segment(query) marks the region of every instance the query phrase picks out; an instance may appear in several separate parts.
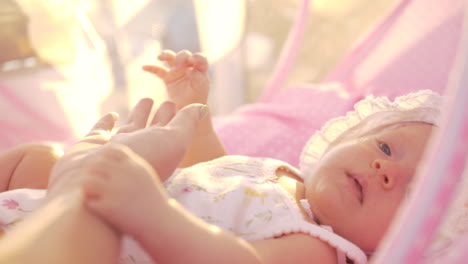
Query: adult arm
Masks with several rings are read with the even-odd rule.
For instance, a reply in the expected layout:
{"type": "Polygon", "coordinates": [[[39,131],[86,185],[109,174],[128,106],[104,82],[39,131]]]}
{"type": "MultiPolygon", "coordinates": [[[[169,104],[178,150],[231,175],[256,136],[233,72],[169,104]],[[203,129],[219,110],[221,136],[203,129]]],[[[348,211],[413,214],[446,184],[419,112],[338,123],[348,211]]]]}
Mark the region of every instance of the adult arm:
{"type": "Polygon", "coordinates": [[[82,204],[81,192],[74,191],[60,194],[50,198],[44,206],[17,226],[0,240],[0,263],[20,264],[18,263],[79,264],[85,263],[94,264],[117,264],[120,248],[120,235],[98,218],[89,212],[82,204]]]}
{"type": "Polygon", "coordinates": [[[51,181],[50,188],[42,206],[28,217],[17,225],[0,240],[0,263],[48,263],[53,264],[72,263],[80,263],[113,264],[117,262],[121,236],[99,218],[89,212],[83,205],[83,201],[80,182],[81,176],[75,168],[80,166],[81,157],[91,154],[93,150],[106,142],[116,120],[116,115],[105,115],[84,139],[73,146],[70,151],[61,158],[55,165],[51,173],[51,181]]]}

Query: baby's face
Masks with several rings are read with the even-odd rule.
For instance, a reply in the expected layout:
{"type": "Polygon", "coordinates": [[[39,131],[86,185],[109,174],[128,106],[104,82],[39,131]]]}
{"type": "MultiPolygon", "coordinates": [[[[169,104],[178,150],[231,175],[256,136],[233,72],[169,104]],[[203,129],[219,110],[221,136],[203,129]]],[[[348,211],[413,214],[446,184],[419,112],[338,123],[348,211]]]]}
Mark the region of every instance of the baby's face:
{"type": "Polygon", "coordinates": [[[312,210],[319,220],[321,224],[330,225],[336,233],[351,241],[364,250],[369,251],[375,250],[382,237],[383,237],[408,189],[408,185],[414,176],[418,163],[422,157],[427,142],[434,126],[423,124],[412,124],[395,128],[387,128],[358,139],[351,139],[340,143],[328,151],[322,158],[316,169],[312,178],[306,185],[306,195],[312,210]]]}

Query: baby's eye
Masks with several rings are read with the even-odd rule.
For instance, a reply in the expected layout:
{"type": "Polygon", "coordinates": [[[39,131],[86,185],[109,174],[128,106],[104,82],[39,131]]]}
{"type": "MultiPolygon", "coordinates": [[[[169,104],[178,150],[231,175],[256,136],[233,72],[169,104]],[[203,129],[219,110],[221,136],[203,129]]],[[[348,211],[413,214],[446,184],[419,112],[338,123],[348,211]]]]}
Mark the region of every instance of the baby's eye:
{"type": "Polygon", "coordinates": [[[383,153],[387,155],[387,156],[391,156],[392,154],[390,147],[385,143],[379,143],[379,147],[383,153]]]}

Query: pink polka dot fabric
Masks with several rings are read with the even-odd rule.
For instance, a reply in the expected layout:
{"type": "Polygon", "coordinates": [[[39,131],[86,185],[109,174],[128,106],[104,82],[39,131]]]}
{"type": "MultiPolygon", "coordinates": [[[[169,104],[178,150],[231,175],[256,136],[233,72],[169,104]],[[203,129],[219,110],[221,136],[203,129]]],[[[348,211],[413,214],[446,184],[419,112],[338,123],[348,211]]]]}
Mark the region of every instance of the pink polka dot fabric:
{"type": "MultiPolygon", "coordinates": [[[[329,75],[324,83],[313,86],[295,87],[282,87],[285,77],[289,71],[298,45],[294,41],[285,47],[284,57],[289,59],[280,62],[271,80],[279,83],[269,83],[264,94],[259,102],[242,107],[229,115],[216,118],[215,127],[229,154],[238,154],[277,158],[284,160],[296,166],[303,146],[309,137],[329,119],[342,115],[351,110],[354,103],[368,95],[385,96],[392,100],[399,96],[424,89],[428,89],[443,94],[449,78],[461,34],[463,15],[463,0],[454,0],[450,2],[435,0],[402,0],[398,6],[359,43],[349,53],[329,75]],[[331,83],[339,85],[349,95],[343,96],[335,89],[326,90],[331,83]]],[[[306,15],[300,11],[292,33],[301,34],[306,15]]],[[[301,37],[291,34],[290,39],[300,41],[301,37]]],[[[307,6],[307,0],[304,0],[301,7],[307,6]]]]}
{"type": "Polygon", "coordinates": [[[214,119],[215,128],[228,153],[258,157],[266,157],[279,159],[297,167],[299,163],[299,157],[302,149],[311,135],[330,119],[341,115],[350,109],[355,101],[350,98],[341,96],[337,89],[331,89],[336,84],[322,84],[322,88],[326,86],[330,89],[319,89],[315,87],[293,87],[283,90],[276,94],[267,102],[260,102],[242,107],[227,116],[221,116],[214,119]]]}

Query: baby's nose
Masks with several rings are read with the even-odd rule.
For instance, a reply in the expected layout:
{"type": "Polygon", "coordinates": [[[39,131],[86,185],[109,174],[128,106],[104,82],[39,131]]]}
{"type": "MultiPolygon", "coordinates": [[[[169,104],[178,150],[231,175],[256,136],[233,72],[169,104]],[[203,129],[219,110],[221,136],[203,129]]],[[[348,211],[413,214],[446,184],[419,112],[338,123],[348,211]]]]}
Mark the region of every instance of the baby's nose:
{"type": "Polygon", "coordinates": [[[376,175],[378,181],[385,190],[392,190],[395,185],[400,173],[399,167],[397,163],[393,161],[389,160],[380,159],[376,159],[372,164],[372,167],[377,171],[376,175]]]}

